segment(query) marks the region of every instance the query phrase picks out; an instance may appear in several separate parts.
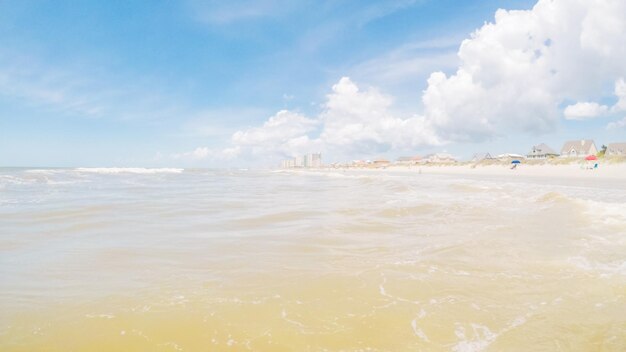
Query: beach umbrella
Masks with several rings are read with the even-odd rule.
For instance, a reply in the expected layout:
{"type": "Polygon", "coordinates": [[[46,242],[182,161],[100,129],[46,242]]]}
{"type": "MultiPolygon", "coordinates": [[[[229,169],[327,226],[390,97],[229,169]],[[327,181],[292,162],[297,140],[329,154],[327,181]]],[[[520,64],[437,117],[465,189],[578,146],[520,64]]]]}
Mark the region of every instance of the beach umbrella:
{"type": "Polygon", "coordinates": [[[584,159],[589,161],[596,160],[597,160],[597,157],[594,155],[589,155],[584,159]]]}
{"type": "Polygon", "coordinates": [[[515,164],[520,164],[521,163],[520,160],[514,160],[510,163],[515,164]]]}

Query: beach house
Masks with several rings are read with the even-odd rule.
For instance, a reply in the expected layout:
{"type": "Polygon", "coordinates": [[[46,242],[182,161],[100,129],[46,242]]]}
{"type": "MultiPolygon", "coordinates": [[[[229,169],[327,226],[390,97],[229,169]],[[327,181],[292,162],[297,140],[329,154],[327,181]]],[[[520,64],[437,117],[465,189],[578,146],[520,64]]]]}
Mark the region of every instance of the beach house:
{"type": "Polygon", "coordinates": [[[420,163],[443,163],[441,164],[450,163],[456,163],[457,161],[451,154],[445,153],[436,153],[434,154],[430,154],[426,156],[421,160],[420,159],[420,163]]]}
{"type": "Polygon", "coordinates": [[[397,159],[395,164],[400,165],[408,166],[417,164],[421,159],[421,157],[419,156],[415,156],[411,157],[400,157],[397,159]]]}
{"type": "Polygon", "coordinates": [[[503,161],[505,161],[513,159],[523,159],[524,157],[523,155],[514,153],[504,153],[496,156],[497,159],[503,161]]]}
{"type": "Polygon", "coordinates": [[[561,150],[561,157],[584,157],[588,155],[595,155],[598,151],[593,140],[584,139],[582,140],[577,140],[569,141],[565,142],[561,150]]]}
{"type": "Polygon", "coordinates": [[[609,143],[606,150],[605,155],[608,156],[626,156],[626,142],[620,142],[618,143],[609,143]]]}
{"type": "Polygon", "coordinates": [[[545,143],[541,143],[532,147],[531,151],[527,154],[527,158],[530,159],[543,159],[560,156],[559,155],[559,154],[547,145],[545,143]]]}
{"type": "Polygon", "coordinates": [[[494,159],[491,155],[490,153],[475,153],[471,160],[473,162],[479,162],[485,160],[490,160],[494,159]]]}
{"type": "Polygon", "coordinates": [[[373,160],[372,164],[373,166],[378,168],[382,167],[382,168],[386,167],[390,165],[390,161],[384,158],[378,158],[374,160],[373,160]]]}

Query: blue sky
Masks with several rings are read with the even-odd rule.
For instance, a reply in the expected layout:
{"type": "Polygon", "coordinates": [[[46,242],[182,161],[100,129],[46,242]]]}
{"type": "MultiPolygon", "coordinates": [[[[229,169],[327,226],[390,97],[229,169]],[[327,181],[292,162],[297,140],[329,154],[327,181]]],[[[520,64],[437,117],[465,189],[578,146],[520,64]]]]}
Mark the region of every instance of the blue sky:
{"type": "Polygon", "coordinates": [[[472,120],[475,111],[452,111],[450,98],[424,105],[425,89],[445,88],[427,82],[433,72],[442,71],[454,86],[453,76],[462,65],[487,62],[469,50],[466,56],[458,54],[461,42],[488,22],[493,22],[497,8],[531,10],[536,1],[453,1],[449,0],[383,1],[288,1],[274,0],[246,1],[0,1],[0,166],[167,166],[272,165],[283,156],[322,149],[328,162],[348,158],[418,154],[445,150],[464,158],[475,152],[526,152],[530,145],[545,141],[557,149],[565,139],[596,137],[598,144],[626,139],[613,83],[624,75],[624,67],[609,60],[620,52],[610,52],[602,81],[588,82],[595,90],[575,90],[552,98],[562,110],[579,102],[596,102],[601,111],[577,120],[550,117],[537,122],[499,123],[508,117],[506,110],[492,112],[479,108],[480,114],[494,114],[485,126],[493,126],[488,134],[460,131],[450,126],[483,120],[472,120]],[[376,121],[394,121],[423,132],[420,138],[403,137],[409,142],[397,143],[387,125],[376,121]],[[330,107],[331,99],[369,107],[363,116],[353,116],[348,124],[343,116],[359,113],[330,107]],[[272,130],[271,117],[283,110],[292,113],[280,121],[286,129],[272,130]],[[346,127],[358,124],[365,133],[355,132],[355,138],[346,140],[346,127]],[[354,84],[360,92],[352,98],[345,96],[354,84]],[[441,107],[444,103],[445,119],[435,116],[441,107]],[[368,112],[380,108],[385,112],[368,116],[368,112]]]}

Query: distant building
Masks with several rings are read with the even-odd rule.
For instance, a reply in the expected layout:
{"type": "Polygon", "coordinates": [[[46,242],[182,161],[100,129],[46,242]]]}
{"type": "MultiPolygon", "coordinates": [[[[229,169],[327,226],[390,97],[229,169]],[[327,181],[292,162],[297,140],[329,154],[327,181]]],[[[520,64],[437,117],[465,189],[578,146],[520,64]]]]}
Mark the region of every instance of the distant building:
{"type": "Polygon", "coordinates": [[[574,141],[566,141],[561,150],[561,157],[584,157],[588,155],[595,155],[598,151],[593,140],[574,140],[574,141]]]}
{"type": "Polygon", "coordinates": [[[626,142],[621,142],[619,143],[609,143],[606,150],[605,155],[608,156],[626,156],[626,142]]]}
{"type": "Polygon", "coordinates": [[[477,153],[472,157],[471,161],[474,162],[479,162],[485,160],[490,160],[495,159],[489,154],[491,153],[477,153]]]}
{"type": "Polygon", "coordinates": [[[532,147],[531,151],[527,154],[527,158],[530,159],[543,159],[560,156],[560,155],[544,143],[542,143],[532,147]]]}
{"type": "Polygon", "coordinates": [[[294,158],[284,160],[280,163],[282,168],[318,168],[322,167],[321,154],[319,153],[312,153],[314,154],[309,154],[302,156],[297,156],[294,158]]]}
{"type": "Polygon", "coordinates": [[[434,154],[430,154],[424,157],[420,162],[421,163],[456,163],[457,161],[451,154],[445,153],[436,153],[434,154]]]}
{"type": "Polygon", "coordinates": [[[382,158],[377,158],[371,163],[375,166],[373,167],[385,167],[389,165],[390,165],[390,161],[386,159],[382,158]]]}
{"type": "Polygon", "coordinates": [[[418,163],[421,159],[421,157],[419,156],[415,156],[411,157],[399,157],[396,162],[396,164],[401,165],[414,165],[418,163]]]}
{"type": "Polygon", "coordinates": [[[522,159],[526,157],[524,156],[519,154],[513,153],[504,153],[496,156],[497,159],[501,160],[518,159],[522,159]]]}
{"type": "Polygon", "coordinates": [[[305,166],[304,162],[305,158],[302,156],[296,156],[295,159],[295,167],[298,168],[303,168],[305,166]]]}
{"type": "Polygon", "coordinates": [[[353,160],[351,165],[354,167],[365,167],[368,163],[367,161],[363,160],[353,160]]]}
{"type": "Polygon", "coordinates": [[[315,153],[311,154],[307,154],[304,158],[304,167],[309,168],[319,168],[322,166],[321,161],[321,154],[319,153],[315,153]]]}
{"type": "Polygon", "coordinates": [[[295,166],[295,159],[286,159],[288,160],[283,160],[281,163],[281,167],[285,169],[294,168],[295,166]]]}

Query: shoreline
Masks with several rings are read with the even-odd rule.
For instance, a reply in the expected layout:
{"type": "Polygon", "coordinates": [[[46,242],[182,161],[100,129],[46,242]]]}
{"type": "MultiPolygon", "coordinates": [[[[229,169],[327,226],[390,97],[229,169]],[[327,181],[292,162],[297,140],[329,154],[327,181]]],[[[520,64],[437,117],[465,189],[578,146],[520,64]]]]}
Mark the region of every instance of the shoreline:
{"type": "MultiPolygon", "coordinates": [[[[371,168],[348,167],[328,168],[322,168],[317,170],[325,172],[331,171],[370,172],[392,173],[401,172],[407,172],[419,174],[479,176],[509,176],[513,178],[525,177],[542,178],[555,178],[601,180],[626,180],[626,162],[610,163],[600,163],[597,169],[589,169],[583,164],[578,163],[558,164],[519,164],[515,169],[511,169],[511,164],[500,163],[496,164],[447,164],[403,165],[393,165],[385,167],[371,168]]],[[[317,171],[314,169],[291,169],[295,171],[317,171]]]]}

